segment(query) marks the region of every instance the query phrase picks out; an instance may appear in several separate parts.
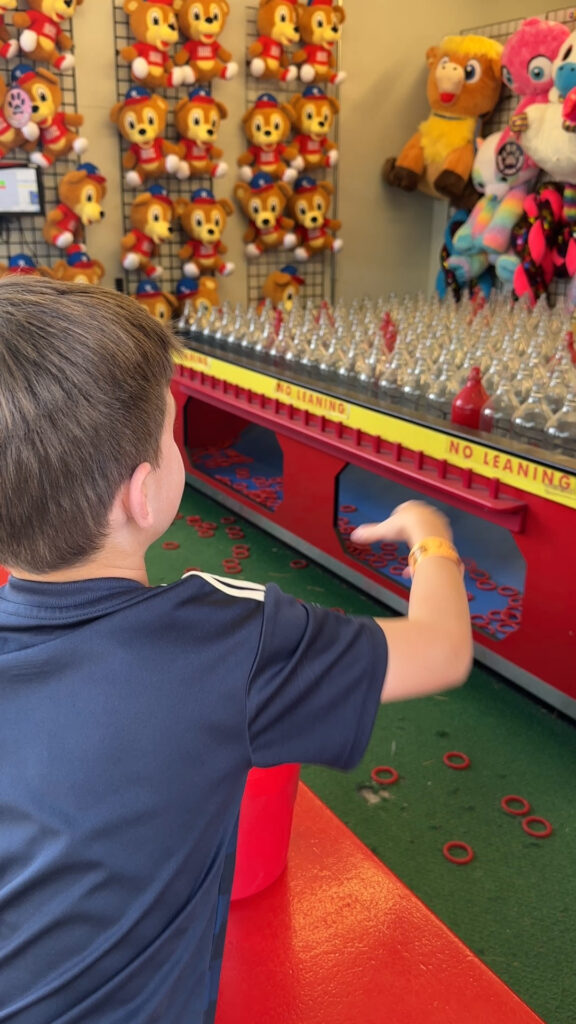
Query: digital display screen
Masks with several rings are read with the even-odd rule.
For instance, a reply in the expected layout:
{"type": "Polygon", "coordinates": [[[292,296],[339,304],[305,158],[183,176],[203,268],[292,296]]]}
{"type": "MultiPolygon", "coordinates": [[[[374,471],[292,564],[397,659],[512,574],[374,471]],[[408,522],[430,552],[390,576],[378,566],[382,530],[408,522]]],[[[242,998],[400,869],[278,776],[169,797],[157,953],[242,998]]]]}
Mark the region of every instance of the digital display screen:
{"type": "Polygon", "coordinates": [[[7,215],[16,216],[43,213],[43,205],[40,179],[38,169],[33,166],[0,166],[0,216],[7,215]]]}

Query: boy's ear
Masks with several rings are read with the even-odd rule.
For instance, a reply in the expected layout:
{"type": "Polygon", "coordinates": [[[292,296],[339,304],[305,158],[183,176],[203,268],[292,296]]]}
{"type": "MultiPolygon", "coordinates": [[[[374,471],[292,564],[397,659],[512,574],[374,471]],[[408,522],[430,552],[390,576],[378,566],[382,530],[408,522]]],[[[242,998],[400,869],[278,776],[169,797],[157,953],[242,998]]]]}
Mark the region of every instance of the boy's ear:
{"type": "Polygon", "coordinates": [[[128,483],[124,498],[124,508],[127,515],[139,528],[146,529],[153,525],[153,518],[148,499],[148,489],[149,479],[152,469],[150,463],[142,463],[137,467],[128,483]]]}

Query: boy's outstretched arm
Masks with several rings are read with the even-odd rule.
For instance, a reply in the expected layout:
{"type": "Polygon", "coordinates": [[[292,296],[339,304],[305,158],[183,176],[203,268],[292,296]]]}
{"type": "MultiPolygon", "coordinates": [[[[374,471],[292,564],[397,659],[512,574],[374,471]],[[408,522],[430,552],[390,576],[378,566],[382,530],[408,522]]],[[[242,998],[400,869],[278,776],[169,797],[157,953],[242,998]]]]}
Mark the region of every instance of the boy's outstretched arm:
{"type": "MultiPolygon", "coordinates": [[[[473,648],[469,608],[462,569],[457,563],[441,555],[431,554],[418,560],[413,576],[407,617],[376,620],[387,638],[389,659],[381,700],[386,702],[428,695],[462,684],[470,672],[473,656],[473,648]]],[[[350,536],[355,544],[371,544],[382,541],[403,541],[412,549],[427,539],[439,538],[452,543],[452,532],[448,521],[442,513],[422,502],[410,501],[398,507],[390,518],[381,523],[361,526],[350,536]]]]}

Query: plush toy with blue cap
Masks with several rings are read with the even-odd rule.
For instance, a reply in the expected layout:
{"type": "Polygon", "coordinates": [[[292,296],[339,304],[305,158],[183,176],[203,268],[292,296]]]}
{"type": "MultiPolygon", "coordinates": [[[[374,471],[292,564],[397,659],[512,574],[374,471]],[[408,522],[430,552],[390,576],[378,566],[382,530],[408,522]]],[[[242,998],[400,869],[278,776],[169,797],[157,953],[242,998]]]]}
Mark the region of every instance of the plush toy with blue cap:
{"type": "Polygon", "coordinates": [[[131,230],[124,237],[121,244],[122,254],[122,266],[126,271],[143,270],[147,277],[155,278],[162,276],[163,268],[155,262],[162,244],[173,236],[173,224],[175,217],[175,207],[165,188],[159,185],[151,185],[147,191],[138,195],[132,204],[130,214],[131,230]]]}
{"type": "Polygon", "coordinates": [[[197,278],[183,276],[178,282],[176,287],[175,296],[178,303],[178,308],[181,315],[185,312],[188,304],[188,310],[196,312],[206,312],[220,305],[217,279],[211,276],[204,276],[197,278]]]}
{"type": "Polygon", "coordinates": [[[262,93],[244,115],[242,122],[247,139],[250,144],[248,149],[237,160],[242,180],[248,182],[259,172],[264,172],[289,184],[297,178],[297,171],[287,165],[298,155],[295,147],[287,144],[290,136],[292,125],[292,110],[288,104],[280,104],[274,95],[268,93],[262,93]]]}
{"type": "Polygon", "coordinates": [[[301,40],[298,26],[298,7],[297,0],[260,0],[257,18],[258,39],[249,46],[248,53],[250,75],[258,79],[274,79],[283,82],[292,82],[298,78],[298,68],[290,62],[289,49],[301,40]]]}
{"type": "Polygon", "coordinates": [[[294,63],[300,67],[300,78],[304,83],[319,82],[329,83],[337,86],[345,80],[346,72],[337,70],[336,47],[341,38],[343,25],[346,16],[344,8],[335,0],[308,0],[308,3],[299,5],[299,29],[303,46],[293,57],[294,63]]]}
{"type": "Polygon", "coordinates": [[[129,18],[130,27],[136,42],[120,50],[120,57],[129,63],[133,80],[151,89],[179,87],[184,84],[192,84],[195,79],[192,69],[188,66],[176,68],[169,52],[179,41],[178,25],[173,6],[173,0],[124,0],[123,7],[129,18]]]}
{"type": "Polygon", "coordinates": [[[254,176],[249,184],[240,182],[235,186],[234,194],[242,210],[249,221],[249,225],[243,237],[245,244],[245,253],[248,258],[257,258],[267,251],[278,249],[293,249],[296,243],[296,236],[293,231],[294,221],[283,216],[291,195],[291,188],[283,181],[277,181],[268,173],[260,172],[254,176]]]}
{"type": "Polygon", "coordinates": [[[336,143],[328,139],[336,117],[340,110],[340,104],[335,98],[327,96],[319,85],[311,85],[306,88],[301,95],[297,95],[292,98],[289,105],[291,110],[295,134],[291,144],[295,152],[290,164],[299,172],[315,169],[335,166],[338,162],[339,154],[336,143]]]}
{"type": "Polygon", "coordinates": [[[194,191],[189,200],[176,200],[176,211],[188,240],[179,252],[179,257],[184,263],[184,276],[195,278],[203,274],[216,273],[222,276],[229,276],[235,269],[234,264],[223,258],[228,251],[226,245],[221,241],[228,217],[234,213],[234,208],[228,199],[217,200],[210,189],[202,188],[194,191]]]}
{"type": "Polygon", "coordinates": [[[168,322],[173,316],[178,308],[178,301],[173,294],[161,290],[159,286],[155,281],[146,280],[139,282],[136,293],[131,296],[157,320],[163,322],[168,322]]]}
{"type": "Polygon", "coordinates": [[[52,272],[50,268],[46,266],[38,265],[32,257],[25,253],[20,252],[10,256],[7,264],[0,263],[0,278],[8,275],[29,276],[41,276],[52,277],[52,272]]]}
{"type": "Polygon", "coordinates": [[[289,212],[296,222],[297,244],[294,254],[297,260],[306,261],[315,255],[328,251],[336,254],[343,248],[343,241],[334,237],[334,232],[340,230],[341,222],[330,218],[327,215],[334,189],[330,182],[318,182],[309,176],[303,176],[296,181],[293,194],[289,203],[289,212]]]}
{"type": "Polygon", "coordinates": [[[272,271],[265,280],[262,290],[262,303],[269,301],[274,309],[280,309],[286,313],[290,313],[301,287],[305,285],[305,280],[300,276],[296,267],[292,265],[287,265],[278,270],[272,271]]]}
{"type": "Polygon", "coordinates": [[[100,261],[94,260],[87,254],[83,245],[74,245],[68,249],[64,260],[56,261],[51,270],[51,276],[55,279],[72,283],[80,283],[96,285],[100,283],[105,274],[105,267],[100,261]]]}
{"type": "Polygon", "coordinates": [[[110,119],[117,127],[122,137],[130,144],[122,159],[123,166],[126,171],[126,184],[134,188],[166,174],[177,175],[181,170],[181,163],[178,146],[169,142],[163,137],[166,128],[168,104],[164,98],[139,85],[132,85],[128,90],[124,100],[114,105],[110,113],[110,119]]]}
{"type": "Polygon", "coordinates": [[[235,77],[238,71],[238,64],[231,59],[233,55],[220,45],[219,37],[224,28],[230,12],[229,0],[174,0],[174,7],[177,13],[179,26],[187,41],[175,57],[176,66],[187,66],[192,69],[195,82],[206,83],[218,78],[228,81],[235,77]]]}
{"type": "Polygon", "coordinates": [[[41,168],[47,168],[57,160],[72,154],[81,155],[88,148],[88,140],[78,135],[77,129],[83,124],[84,118],[80,113],[61,111],[62,93],[58,77],[44,68],[36,68],[27,64],[19,64],[11,71],[11,85],[21,89],[28,97],[32,106],[31,120],[39,129],[39,148],[31,154],[30,161],[41,168]]]}
{"type": "Polygon", "coordinates": [[[28,10],[16,12],[13,17],[15,27],[23,30],[19,37],[19,46],[22,53],[32,60],[50,64],[58,71],[71,70],[75,65],[75,58],[70,52],[73,46],[73,40],[62,28],[62,23],[73,16],[77,8],[82,4],[84,0],[28,0],[28,10]],[[60,53],[61,49],[68,52],[60,53]]]}
{"type": "Polygon", "coordinates": [[[174,111],[174,119],[179,135],[179,155],[182,162],[176,176],[183,181],[189,178],[209,176],[215,178],[223,177],[228,172],[228,166],[222,159],[223,151],[215,145],[222,120],[228,117],[227,107],[212,97],[206,86],[197,86],[188,92],[188,97],[178,101],[174,111]]]}
{"type": "Polygon", "coordinates": [[[101,204],[107,192],[106,179],[94,164],[84,163],[62,177],[58,184],[58,195],[61,203],[48,213],[43,228],[43,236],[47,242],[61,249],[66,249],[74,243],[81,243],[84,239],[84,229],[93,224],[101,222],[105,215],[101,204]]]}

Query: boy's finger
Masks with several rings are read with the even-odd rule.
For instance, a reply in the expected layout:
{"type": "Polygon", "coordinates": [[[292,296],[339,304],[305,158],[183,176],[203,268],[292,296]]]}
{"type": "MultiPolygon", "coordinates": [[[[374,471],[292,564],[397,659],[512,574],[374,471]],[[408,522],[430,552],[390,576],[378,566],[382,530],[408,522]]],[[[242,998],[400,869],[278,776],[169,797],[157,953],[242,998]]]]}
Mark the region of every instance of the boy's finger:
{"type": "Polygon", "coordinates": [[[379,523],[369,524],[363,524],[355,529],[349,538],[355,543],[362,544],[371,544],[380,540],[395,539],[395,532],[394,525],[388,520],[379,523]]]}

